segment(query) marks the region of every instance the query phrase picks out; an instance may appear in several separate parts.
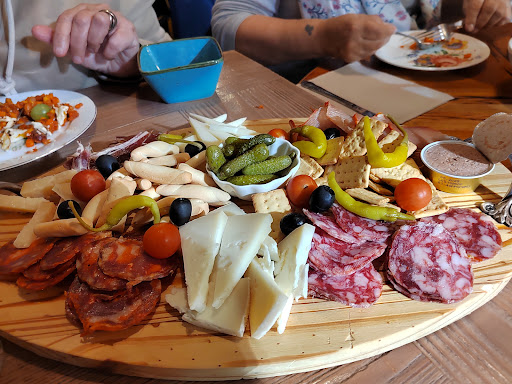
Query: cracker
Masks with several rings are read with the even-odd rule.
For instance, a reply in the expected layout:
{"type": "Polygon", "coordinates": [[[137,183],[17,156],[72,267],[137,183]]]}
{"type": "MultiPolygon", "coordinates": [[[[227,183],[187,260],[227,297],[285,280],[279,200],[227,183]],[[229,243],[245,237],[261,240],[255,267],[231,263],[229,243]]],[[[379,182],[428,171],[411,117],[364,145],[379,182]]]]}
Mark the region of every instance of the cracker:
{"type": "Polygon", "coordinates": [[[290,212],[270,212],[269,214],[271,215],[273,220],[271,224],[271,231],[269,234],[270,238],[271,236],[278,244],[285,237],[280,228],[280,224],[281,220],[285,215],[289,213],[290,212]]]}
{"type": "MultiPolygon", "coordinates": [[[[378,142],[379,145],[385,153],[389,153],[394,151],[402,141],[403,137],[398,131],[393,130],[378,142]]],[[[415,144],[408,140],[408,157],[412,155],[417,148],[415,144]]]]}
{"type": "Polygon", "coordinates": [[[325,172],[322,166],[318,164],[318,162],[312,158],[306,155],[301,155],[299,168],[295,175],[306,175],[311,176],[314,180],[321,176],[325,172]]]}
{"type": "MultiPolygon", "coordinates": [[[[365,141],[363,127],[363,119],[361,119],[354,130],[346,137],[342,146],[340,154],[340,159],[345,157],[360,156],[365,155],[367,151],[365,141]]],[[[388,124],[378,120],[370,119],[372,131],[377,139],[384,131],[388,124]]]]}
{"type": "Polygon", "coordinates": [[[388,197],[382,196],[376,193],[363,188],[350,188],[345,190],[352,197],[365,202],[376,205],[383,206],[390,202],[392,200],[388,197]]]}
{"type": "Polygon", "coordinates": [[[285,189],[277,189],[268,192],[258,193],[254,194],[251,196],[255,212],[259,213],[280,212],[291,212],[291,206],[284,190],[285,189]]]}
{"type": "Polygon", "coordinates": [[[319,186],[324,185],[328,185],[328,177],[326,172],[324,175],[315,180],[315,181],[318,187],[319,186]]]}
{"type": "Polygon", "coordinates": [[[339,137],[327,140],[327,146],[325,154],[317,160],[318,164],[323,166],[336,164],[341,151],[341,148],[344,141],[344,137],[339,137]]]}
{"type": "Polygon", "coordinates": [[[425,178],[416,164],[413,159],[407,159],[406,161],[398,166],[390,168],[371,168],[370,174],[389,185],[395,187],[402,181],[409,178],[419,178],[425,180],[425,178]]]}
{"type": "Polygon", "coordinates": [[[370,188],[377,193],[381,195],[389,196],[393,196],[395,194],[394,193],[380,184],[377,183],[372,180],[371,174],[370,172],[369,188],[370,188]]]}
{"type": "Polygon", "coordinates": [[[343,158],[339,160],[336,166],[334,166],[335,178],[342,189],[353,188],[367,188],[369,183],[370,165],[367,163],[366,156],[355,156],[353,157],[343,158]]]}
{"type": "Polygon", "coordinates": [[[446,212],[449,208],[444,201],[433,184],[430,180],[426,179],[426,182],[430,185],[432,192],[432,198],[429,204],[424,208],[420,210],[411,213],[417,218],[432,216],[438,215],[446,212]]]}

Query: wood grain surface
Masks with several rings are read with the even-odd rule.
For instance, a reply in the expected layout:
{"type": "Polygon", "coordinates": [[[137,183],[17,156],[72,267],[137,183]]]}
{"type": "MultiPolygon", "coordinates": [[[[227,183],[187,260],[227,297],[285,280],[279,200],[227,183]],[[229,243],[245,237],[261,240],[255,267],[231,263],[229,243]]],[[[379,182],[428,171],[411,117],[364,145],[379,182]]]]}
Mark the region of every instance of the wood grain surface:
{"type": "MultiPolygon", "coordinates": [[[[499,228],[505,246],[494,259],[474,265],[474,292],[462,302],[450,305],[420,302],[408,299],[386,284],[381,297],[373,307],[365,309],[350,308],[339,303],[310,298],[301,300],[293,306],[286,331],[281,336],[273,329],[260,340],[252,339],[248,331],[242,339],[205,330],[181,321],[179,314],[162,300],[155,311],[142,325],[118,332],[97,332],[86,338],[81,337],[78,329],[69,323],[65,316],[63,286],[40,293],[29,292],[18,288],[14,283],[0,282],[2,317],[0,321],[0,335],[40,355],[78,366],[100,368],[127,375],[180,380],[228,380],[267,377],[309,371],[344,364],[378,355],[428,335],[467,315],[493,298],[504,288],[512,275],[512,235],[510,229],[503,226],[499,228]]],[[[450,206],[475,208],[482,200],[494,200],[505,193],[509,185],[510,172],[500,163],[495,171],[485,179],[475,193],[461,195],[441,194],[450,206]]],[[[16,235],[28,218],[22,215],[6,214],[0,216],[0,241],[5,242],[16,235]]],[[[287,127],[288,119],[267,120],[248,122],[247,126],[263,132],[275,127],[287,127]]],[[[179,275],[174,284],[182,284],[179,275]]]]}

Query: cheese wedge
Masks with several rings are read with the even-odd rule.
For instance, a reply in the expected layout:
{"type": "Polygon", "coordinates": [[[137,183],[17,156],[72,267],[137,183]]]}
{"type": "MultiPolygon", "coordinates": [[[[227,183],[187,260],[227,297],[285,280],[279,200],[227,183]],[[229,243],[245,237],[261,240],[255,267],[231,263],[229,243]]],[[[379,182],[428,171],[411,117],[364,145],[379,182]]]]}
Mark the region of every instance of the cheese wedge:
{"type": "Polygon", "coordinates": [[[272,327],[287,305],[289,298],[277,285],[274,280],[260,265],[256,260],[253,260],[248,269],[246,275],[250,280],[251,284],[249,314],[249,321],[251,332],[251,338],[259,339],[265,335],[272,327]]]}
{"type": "Polygon", "coordinates": [[[214,308],[219,308],[241,278],[256,255],[261,245],[271,230],[272,217],[268,214],[260,213],[254,213],[250,214],[229,216],[222,239],[219,254],[215,265],[217,276],[217,280],[215,286],[213,305],[214,308]]]}
{"type": "Polygon", "coordinates": [[[215,215],[208,215],[195,219],[179,228],[184,265],[185,279],[187,287],[188,297],[188,301],[190,309],[200,312],[204,310],[206,306],[209,278],[213,268],[215,259],[219,251],[225,227],[228,220],[228,216],[223,211],[215,215]]]}
{"type": "Polygon", "coordinates": [[[208,124],[204,123],[190,117],[189,121],[196,135],[206,146],[215,145],[219,144],[220,140],[211,133],[208,128],[208,124]]]}
{"type": "Polygon", "coordinates": [[[232,202],[229,202],[219,207],[210,212],[210,214],[212,214],[222,212],[229,216],[238,215],[245,215],[246,213],[239,206],[232,202]]]}
{"type": "Polygon", "coordinates": [[[277,321],[277,329],[280,334],[284,332],[291,310],[293,301],[303,297],[307,297],[307,277],[309,266],[307,263],[308,255],[311,248],[312,240],[315,230],[314,226],[308,224],[304,224],[293,231],[278,244],[279,259],[276,263],[275,271],[275,282],[279,287],[288,297],[288,301],[277,321]]]}
{"type": "Polygon", "coordinates": [[[250,288],[250,282],[248,278],[242,278],[237,284],[230,295],[218,309],[216,309],[208,305],[203,312],[199,313],[188,308],[186,304],[186,298],[187,294],[185,288],[172,287],[170,294],[166,295],[166,301],[173,307],[182,313],[182,319],[191,324],[207,329],[212,330],[234,336],[243,337],[245,330],[249,308],[250,288]]]}

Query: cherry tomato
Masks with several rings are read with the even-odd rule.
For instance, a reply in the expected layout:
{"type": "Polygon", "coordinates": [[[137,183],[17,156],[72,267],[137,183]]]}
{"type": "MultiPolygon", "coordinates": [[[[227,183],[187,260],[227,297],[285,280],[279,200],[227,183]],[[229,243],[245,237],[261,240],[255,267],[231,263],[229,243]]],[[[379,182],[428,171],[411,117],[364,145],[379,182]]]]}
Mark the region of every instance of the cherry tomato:
{"type": "Polygon", "coordinates": [[[143,247],[146,253],[155,258],[161,259],[168,258],[175,254],[181,246],[181,241],[178,228],[173,223],[160,223],[152,226],[144,233],[143,240],[143,247]]]}
{"type": "Polygon", "coordinates": [[[93,197],[97,194],[105,190],[106,185],[105,180],[101,174],[101,173],[96,170],[82,170],[73,176],[71,180],[71,190],[74,196],[78,199],[82,201],[87,202],[93,197]]]}
{"type": "Polygon", "coordinates": [[[308,207],[310,197],[312,193],[317,187],[317,185],[314,179],[307,175],[300,175],[292,178],[287,185],[286,189],[289,200],[291,201],[293,205],[304,208],[308,207]]]}
{"type": "Polygon", "coordinates": [[[401,182],[395,189],[394,195],[397,204],[403,209],[407,211],[415,211],[423,208],[428,205],[432,198],[432,191],[430,185],[424,180],[417,178],[410,178],[401,182]]]}
{"type": "Polygon", "coordinates": [[[282,129],[275,128],[275,129],[270,130],[269,133],[272,136],[276,138],[280,138],[286,140],[290,140],[289,133],[282,129]]]}

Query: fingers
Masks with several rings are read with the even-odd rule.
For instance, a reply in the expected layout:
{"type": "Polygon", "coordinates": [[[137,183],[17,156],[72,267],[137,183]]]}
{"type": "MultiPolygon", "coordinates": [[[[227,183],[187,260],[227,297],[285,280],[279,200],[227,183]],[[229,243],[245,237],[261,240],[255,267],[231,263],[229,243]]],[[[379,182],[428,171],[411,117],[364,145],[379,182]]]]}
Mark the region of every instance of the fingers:
{"type": "Polygon", "coordinates": [[[48,44],[51,44],[53,39],[53,30],[49,26],[43,25],[35,25],[32,29],[32,35],[37,39],[48,44]]]}
{"type": "Polygon", "coordinates": [[[463,4],[463,8],[465,16],[464,23],[465,29],[469,32],[473,32],[475,29],[477,18],[484,2],[484,0],[465,0],[463,4]]]}
{"type": "Polygon", "coordinates": [[[86,49],[87,47],[89,31],[91,26],[91,21],[95,13],[98,12],[87,10],[82,10],[75,15],[72,22],[70,36],[70,43],[69,54],[71,55],[72,59],[75,64],[81,64],[85,55],[86,49]]]}
{"type": "MultiPolygon", "coordinates": [[[[110,22],[110,16],[103,12],[96,12],[93,16],[91,22],[90,29],[87,38],[87,48],[89,52],[97,53],[103,43],[109,32],[110,22]]],[[[115,16],[119,19],[118,15],[115,16]]]]}
{"type": "Polygon", "coordinates": [[[111,60],[126,50],[131,47],[136,46],[138,51],[138,42],[131,38],[126,37],[135,35],[135,29],[131,23],[119,23],[113,34],[109,37],[103,49],[103,55],[106,59],[111,60]]]}

